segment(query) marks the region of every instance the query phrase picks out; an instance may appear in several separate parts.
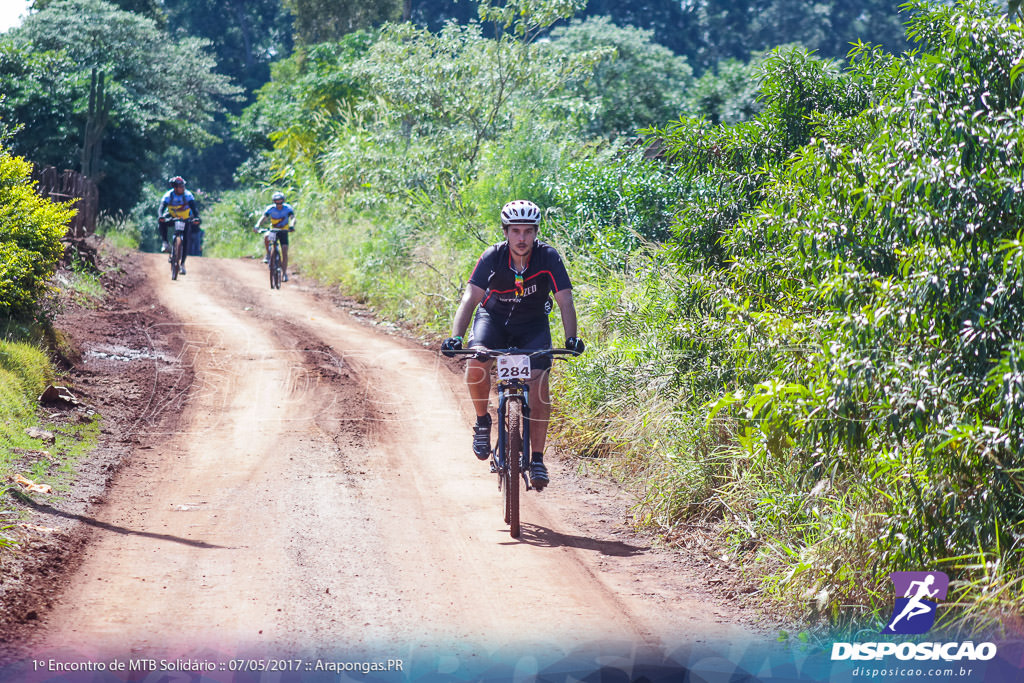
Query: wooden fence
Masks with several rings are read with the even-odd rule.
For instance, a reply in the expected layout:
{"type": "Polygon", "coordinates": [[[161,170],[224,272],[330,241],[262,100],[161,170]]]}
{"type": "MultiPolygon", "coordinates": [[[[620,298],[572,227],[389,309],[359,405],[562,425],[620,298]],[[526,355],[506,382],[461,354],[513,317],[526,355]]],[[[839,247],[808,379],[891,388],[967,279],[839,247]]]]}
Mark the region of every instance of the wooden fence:
{"type": "Polygon", "coordinates": [[[33,180],[37,181],[36,190],[41,196],[48,197],[56,201],[64,201],[75,200],[72,206],[78,211],[69,223],[65,239],[84,239],[95,232],[98,209],[98,190],[96,184],[88,178],[72,170],[59,171],[54,167],[36,167],[32,175],[33,180]]]}

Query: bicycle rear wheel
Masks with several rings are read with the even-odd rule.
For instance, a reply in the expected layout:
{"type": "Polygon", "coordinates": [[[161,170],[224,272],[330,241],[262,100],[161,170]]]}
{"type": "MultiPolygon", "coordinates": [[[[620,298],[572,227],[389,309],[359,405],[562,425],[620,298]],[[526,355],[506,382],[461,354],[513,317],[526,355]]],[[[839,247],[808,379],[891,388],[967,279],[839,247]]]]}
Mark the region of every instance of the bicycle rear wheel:
{"type": "Polygon", "coordinates": [[[521,470],[522,438],[522,423],[521,404],[518,399],[509,399],[506,405],[506,431],[508,448],[506,454],[506,470],[508,474],[505,489],[506,520],[510,528],[510,536],[517,539],[520,535],[520,518],[519,501],[521,470]]]}

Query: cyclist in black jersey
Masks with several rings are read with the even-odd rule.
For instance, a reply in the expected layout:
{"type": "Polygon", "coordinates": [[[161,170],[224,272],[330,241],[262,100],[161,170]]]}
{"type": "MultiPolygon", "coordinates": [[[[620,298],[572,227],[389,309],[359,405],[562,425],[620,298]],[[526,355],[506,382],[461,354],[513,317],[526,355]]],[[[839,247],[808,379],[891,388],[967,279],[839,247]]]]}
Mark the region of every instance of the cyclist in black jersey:
{"type": "MultiPolygon", "coordinates": [[[[577,337],[577,322],[570,279],[560,256],[554,248],[537,240],[541,211],[533,202],[515,199],[501,209],[501,221],[506,240],[485,250],[478,261],[456,313],[452,328],[452,336],[443,342],[442,351],[463,348],[463,337],[476,310],[467,347],[540,349],[552,347],[548,316],[552,308],[552,295],[560,311],[568,349],[582,353],[585,344],[577,337]]],[[[549,478],[543,459],[543,452],[551,409],[548,381],[551,358],[531,359],[530,401],[531,485],[539,491],[547,485],[549,478]]],[[[474,359],[467,362],[466,379],[477,417],[474,429],[473,452],[481,461],[489,458],[491,419],[488,408],[493,360],[482,361],[474,359]]]]}

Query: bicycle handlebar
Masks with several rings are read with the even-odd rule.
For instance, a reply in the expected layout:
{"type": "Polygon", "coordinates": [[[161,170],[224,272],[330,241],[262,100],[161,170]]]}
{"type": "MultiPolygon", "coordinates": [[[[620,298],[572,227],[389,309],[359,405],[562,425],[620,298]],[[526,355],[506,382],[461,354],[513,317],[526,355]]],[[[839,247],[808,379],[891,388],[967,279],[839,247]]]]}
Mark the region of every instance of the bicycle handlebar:
{"type": "Polygon", "coordinates": [[[470,356],[474,356],[479,360],[494,359],[500,356],[513,355],[526,355],[532,357],[550,356],[554,359],[558,356],[579,356],[578,352],[569,349],[561,348],[537,349],[525,349],[509,348],[501,349],[469,348],[455,350],[441,351],[445,354],[470,356]]]}

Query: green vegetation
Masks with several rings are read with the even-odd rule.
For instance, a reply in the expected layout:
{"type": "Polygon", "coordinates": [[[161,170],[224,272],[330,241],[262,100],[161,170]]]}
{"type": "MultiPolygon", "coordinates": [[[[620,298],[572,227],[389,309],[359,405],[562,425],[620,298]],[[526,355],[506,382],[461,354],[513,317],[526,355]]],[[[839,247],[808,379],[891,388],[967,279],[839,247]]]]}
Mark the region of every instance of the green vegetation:
{"type": "MultiPolygon", "coordinates": [[[[75,423],[38,422],[37,399],[56,374],[43,347],[59,344],[60,334],[51,327],[48,310],[43,310],[43,300],[48,300],[56,262],[64,251],[60,240],[72,211],[65,206],[37,196],[29,179],[29,163],[0,149],[0,320],[4,324],[0,328],[0,481],[9,482],[18,474],[32,480],[43,480],[57,492],[68,486],[75,463],[95,446],[99,432],[99,417],[94,415],[75,423]],[[26,430],[33,427],[52,433],[53,441],[48,443],[30,435],[26,430]]],[[[62,272],[55,284],[62,290],[64,297],[91,302],[103,296],[98,276],[88,267],[77,260],[70,271],[62,272]]],[[[3,531],[12,527],[0,527],[0,549],[14,543],[3,531]]],[[[9,511],[5,511],[4,521],[13,521],[9,511]]]]}
{"type": "Polygon", "coordinates": [[[0,146],[0,316],[32,316],[38,309],[38,304],[47,289],[47,283],[63,250],[60,240],[65,231],[65,225],[72,213],[65,205],[54,203],[35,194],[30,178],[30,164],[23,159],[13,156],[0,146]]]}
{"type": "Polygon", "coordinates": [[[142,241],[140,222],[136,222],[129,216],[122,214],[118,215],[102,214],[97,221],[96,233],[108,243],[115,247],[127,249],[138,248],[142,241]]]}
{"type": "MultiPolygon", "coordinates": [[[[592,350],[558,376],[557,433],[563,447],[621,478],[639,494],[636,520],[667,531],[694,520],[718,524],[733,553],[773,598],[833,627],[868,625],[890,607],[888,571],[939,567],[951,574],[958,608],[945,616],[948,625],[994,628],[1004,611],[1019,611],[1024,417],[1024,259],[1020,161],[1024,36],[999,7],[972,0],[952,6],[906,5],[915,52],[897,57],[869,44],[856,45],[845,63],[826,60],[795,44],[717,66],[692,83],[682,62],[658,72],[668,57],[642,32],[619,31],[603,20],[575,23],[538,43],[539,16],[522,10],[491,38],[471,26],[448,26],[435,33],[397,25],[301,53],[274,72],[289,79],[265,86],[249,115],[264,122],[301,100],[301,125],[273,125],[264,134],[274,144],[254,167],[275,168],[277,182],[294,188],[307,247],[295,251],[302,267],[392,314],[443,334],[473,262],[486,243],[499,240],[495,210],[511,197],[531,197],[548,210],[541,236],[565,251],[573,271],[583,332],[592,350]],[[601,83],[629,83],[609,67],[631,59],[624,73],[673,73],[677,84],[656,103],[601,83]],[[656,122],[637,142],[620,134],[643,121],[656,122]]],[[[242,229],[252,200],[241,196],[222,211],[242,229]]]]}
{"type": "Polygon", "coordinates": [[[0,36],[0,92],[0,118],[22,124],[8,144],[12,152],[30,159],[36,164],[78,169],[99,182],[103,208],[124,211],[138,200],[144,174],[162,174],[162,156],[184,145],[202,147],[217,142],[210,129],[215,116],[223,107],[223,102],[240,92],[215,70],[214,60],[205,53],[209,43],[196,37],[169,35],[151,18],[123,10],[102,0],[58,0],[26,18],[22,25],[0,36]],[[99,90],[92,89],[94,75],[98,80],[99,90]]]}
{"type": "Polygon", "coordinates": [[[36,411],[38,397],[54,377],[54,372],[47,356],[35,344],[0,340],[0,445],[0,481],[9,482],[17,475],[49,484],[56,493],[67,487],[76,462],[94,447],[99,435],[99,418],[94,414],[84,421],[71,423],[39,422],[36,411]],[[49,442],[29,435],[26,430],[32,427],[51,433],[54,439],[49,442]]]}
{"type": "Polygon", "coordinates": [[[100,275],[93,266],[76,258],[69,269],[62,269],[54,276],[54,283],[60,291],[61,301],[73,301],[76,305],[86,308],[96,308],[101,304],[105,296],[100,275]]]}

